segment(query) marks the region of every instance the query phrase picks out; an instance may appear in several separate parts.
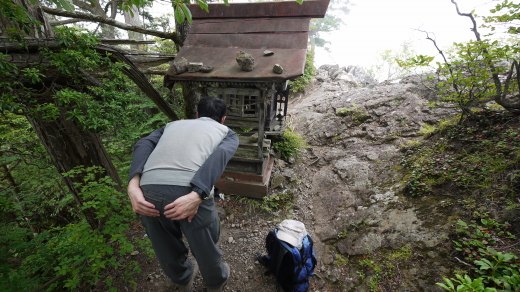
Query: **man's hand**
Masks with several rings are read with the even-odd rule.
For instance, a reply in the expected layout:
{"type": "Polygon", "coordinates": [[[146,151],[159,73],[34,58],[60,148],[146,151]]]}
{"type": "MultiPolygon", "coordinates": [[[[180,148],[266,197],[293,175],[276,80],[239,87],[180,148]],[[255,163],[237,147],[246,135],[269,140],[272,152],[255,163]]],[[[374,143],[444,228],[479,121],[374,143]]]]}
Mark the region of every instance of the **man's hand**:
{"type": "Polygon", "coordinates": [[[133,212],[146,216],[152,217],[156,217],[160,216],[160,214],[153,204],[145,200],[143,193],[140,187],[140,177],[136,174],[130,181],[127,189],[128,195],[131,201],[133,212]]]}
{"type": "Polygon", "coordinates": [[[196,214],[199,206],[202,201],[197,192],[191,192],[186,195],[180,197],[173,202],[165,206],[164,210],[165,210],[164,214],[166,218],[173,220],[177,220],[188,219],[188,222],[191,222],[193,218],[196,214]]]}

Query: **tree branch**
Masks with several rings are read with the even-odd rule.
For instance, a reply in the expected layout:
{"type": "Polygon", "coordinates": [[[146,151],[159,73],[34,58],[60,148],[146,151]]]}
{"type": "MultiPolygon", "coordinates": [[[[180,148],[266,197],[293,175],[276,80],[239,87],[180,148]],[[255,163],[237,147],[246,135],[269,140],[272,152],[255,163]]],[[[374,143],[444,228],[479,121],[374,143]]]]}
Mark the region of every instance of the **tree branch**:
{"type": "Polygon", "coordinates": [[[49,14],[54,15],[78,19],[82,19],[83,21],[96,22],[116,27],[124,30],[137,32],[139,33],[156,36],[161,38],[174,40],[172,41],[177,42],[177,34],[174,32],[172,33],[146,29],[141,27],[134,26],[119,22],[113,19],[102,16],[99,16],[81,12],[69,12],[64,10],[56,9],[48,7],[42,7],[43,11],[49,14]]]}
{"type": "Polygon", "coordinates": [[[452,3],[455,5],[456,9],[458,15],[467,17],[471,20],[473,24],[473,28],[471,29],[474,33],[478,41],[481,41],[481,37],[480,34],[477,29],[477,24],[475,19],[472,13],[462,13],[459,9],[458,4],[455,0],[451,0],[451,4],[452,3]]]}
{"type": "Polygon", "coordinates": [[[142,70],[140,71],[144,74],[157,75],[162,75],[162,76],[166,75],[167,71],[168,70],[159,70],[149,69],[145,69],[147,70],[142,70]]]}
{"type": "MultiPolygon", "coordinates": [[[[426,31],[418,30],[425,33],[426,35],[426,39],[431,41],[436,49],[443,59],[450,73],[451,77],[454,77],[453,69],[452,69],[451,65],[448,61],[444,53],[439,47],[436,42],[436,40],[430,37],[428,32],[426,31]]],[[[459,87],[458,86],[455,80],[455,78],[453,78],[452,85],[456,92],[459,93],[460,93],[459,87]]]]}
{"type": "MultiPolygon", "coordinates": [[[[483,47],[482,50],[484,57],[484,61],[487,65],[491,72],[492,79],[495,86],[496,94],[495,101],[506,108],[508,108],[506,104],[502,104],[507,94],[508,93],[502,90],[502,84],[496,67],[492,60],[488,56],[489,56],[489,52],[486,47],[483,47]]],[[[455,5],[456,9],[458,15],[468,17],[472,22],[473,26],[471,30],[474,32],[477,41],[481,43],[481,36],[477,28],[477,24],[475,19],[472,13],[462,13],[459,9],[457,2],[454,0],[450,1],[455,5]]]]}
{"type": "Polygon", "coordinates": [[[127,44],[154,44],[157,42],[153,40],[143,40],[123,39],[100,39],[100,42],[103,43],[112,45],[127,44]]]}
{"type": "Polygon", "coordinates": [[[127,67],[123,68],[123,72],[153,101],[163,113],[164,113],[173,121],[179,119],[176,114],[164,100],[161,96],[159,92],[155,89],[142,72],[140,72],[136,65],[132,62],[120,51],[116,48],[103,45],[98,45],[97,49],[104,52],[109,52],[112,54],[109,56],[115,60],[120,61],[128,65],[127,67]]]}
{"type": "Polygon", "coordinates": [[[57,26],[69,24],[76,23],[84,21],[85,20],[77,19],[65,19],[67,20],[56,21],[50,22],[50,25],[53,26],[57,26]]]}

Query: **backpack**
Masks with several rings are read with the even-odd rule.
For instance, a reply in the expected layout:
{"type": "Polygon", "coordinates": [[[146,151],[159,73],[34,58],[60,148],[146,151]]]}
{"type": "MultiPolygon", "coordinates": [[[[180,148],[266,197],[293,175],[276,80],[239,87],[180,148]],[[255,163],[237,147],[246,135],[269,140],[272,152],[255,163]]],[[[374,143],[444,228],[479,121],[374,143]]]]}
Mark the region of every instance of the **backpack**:
{"type": "Polygon", "coordinates": [[[285,292],[304,292],[309,290],[309,279],[313,274],[314,269],[317,263],[313,248],[313,242],[310,236],[306,234],[303,238],[302,246],[300,250],[293,246],[279,239],[276,234],[277,228],[269,232],[266,238],[266,245],[267,255],[258,257],[258,261],[269,269],[269,272],[274,274],[278,283],[285,292]]]}

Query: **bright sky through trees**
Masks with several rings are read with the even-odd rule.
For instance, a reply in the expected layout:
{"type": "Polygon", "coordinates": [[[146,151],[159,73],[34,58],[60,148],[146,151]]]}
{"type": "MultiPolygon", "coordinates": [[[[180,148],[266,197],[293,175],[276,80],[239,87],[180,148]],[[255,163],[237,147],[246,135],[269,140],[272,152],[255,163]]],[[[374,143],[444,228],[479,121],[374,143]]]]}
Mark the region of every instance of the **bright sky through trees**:
{"type": "MultiPolygon", "coordinates": [[[[359,65],[369,67],[376,63],[378,57],[383,50],[388,49],[399,51],[404,43],[409,43],[415,52],[423,54],[437,55],[431,43],[425,39],[425,34],[416,30],[422,30],[433,33],[439,45],[446,49],[452,42],[472,39],[474,36],[470,30],[471,24],[470,19],[457,15],[454,5],[448,0],[351,0],[350,13],[342,17],[345,23],[340,30],[322,35],[330,42],[330,53],[322,49],[317,50],[315,61],[318,66],[322,64],[359,65]]],[[[475,9],[478,14],[486,14],[493,4],[493,0],[458,0],[459,6],[462,12],[469,12],[475,9]]]]}

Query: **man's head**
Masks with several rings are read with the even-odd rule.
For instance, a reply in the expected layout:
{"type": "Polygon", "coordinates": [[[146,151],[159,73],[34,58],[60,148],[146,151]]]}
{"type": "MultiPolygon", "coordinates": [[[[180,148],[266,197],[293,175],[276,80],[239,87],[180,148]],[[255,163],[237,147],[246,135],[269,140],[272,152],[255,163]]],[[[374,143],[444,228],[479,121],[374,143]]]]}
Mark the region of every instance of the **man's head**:
{"type": "Polygon", "coordinates": [[[224,123],[226,115],[226,105],[224,101],[218,98],[207,96],[201,98],[197,106],[197,117],[208,117],[220,123],[224,123]]]}

